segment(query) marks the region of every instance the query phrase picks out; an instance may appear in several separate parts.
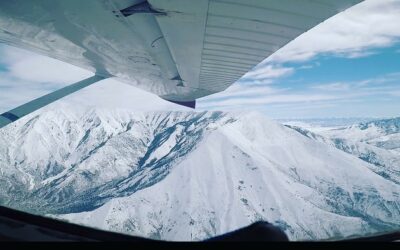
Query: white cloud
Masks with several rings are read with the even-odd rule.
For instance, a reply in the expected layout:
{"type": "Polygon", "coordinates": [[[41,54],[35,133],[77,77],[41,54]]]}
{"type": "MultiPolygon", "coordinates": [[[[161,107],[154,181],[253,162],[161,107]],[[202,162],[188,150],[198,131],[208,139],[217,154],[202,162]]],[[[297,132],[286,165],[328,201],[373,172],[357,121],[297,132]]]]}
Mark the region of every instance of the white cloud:
{"type": "Polygon", "coordinates": [[[114,79],[107,79],[100,82],[79,91],[62,99],[62,102],[79,107],[96,107],[101,108],[124,109],[128,109],[134,111],[152,111],[169,110],[167,111],[176,110],[191,110],[191,109],[165,101],[156,95],[139,89],[127,84],[118,81],[114,79]]]}
{"type": "Polygon", "coordinates": [[[400,82],[400,72],[394,72],[396,73],[391,73],[367,79],[357,81],[337,82],[331,83],[315,84],[309,88],[324,91],[343,91],[345,92],[350,90],[354,91],[355,90],[378,91],[380,90],[391,89],[395,87],[399,88],[397,83],[400,82]]]}
{"type": "MultiPolygon", "coordinates": [[[[0,73],[0,113],[4,112],[65,86],[94,75],[90,72],[60,61],[8,46],[0,46],[0,60],[1,66],[5,66],[6,70],[0,73]]],[[[79,107],[96,107],[126,109],[138,111],[155,110],[187,110],[187,108],[165,101],[157,96],[113,79],[106,79],[60,100],[56,103],[62,103],[79,107]]]]}
{"type": "MultiPolygon", "coordinates": [[[[61,99],[53,104],[48,105],[48,109],[57,108],[59,104],[76,107],[77,109],[92,107],[118,109],[128,109],[134,111],[186,110],[190,109],[171,103],[162,99],[155,95],[126,84],[117,81],[113,79],[106,79],[61,99]]],[[[53,91],[45,88],[40,84],[34,82],[20,81],[13,79],[10,86],[3,78],[0,81],[0,114],[36,98],[44,95],[53,91]]]]}
{"type": "Polygon", "coordinates": [[[292,74],[294,70],[293,68],[277,66],[275,65],[265,65],[267,66],[260,65],[255,69],[245,74],[241,79],[241,81],[246,80],[250,80],[254,81],[259,80],[265,80],[283,77],[292,74]]]}
{"type": "Polygon", "coordinates": [[[333,83],[325,84],[315,85],[311,87],[314,89],[326,91],[345,91],[349,89],[350,87],[351,86],[347,83],[337,82],[338,83],[333,83]]]}
{"type": "Polygon", "coordinates": [[[376,52],[372,51],[348,51],[344,52],[337,52],[336,54],[340,56],[352,59],[357,58],[367,57],[376,54],[376,52]]]}
{"type": "Polygon", "coordinates": [[[396,72],[388,74],[381,76],[380,76],[362,81],[363,85],[372,84],[370,83],[380,84],[392,82],[400,82],[400,72],[396,72]]]}
{"type": "Polygon", "coordinates": [[[296,109],[305,109],[311,106],[310,104],[316,105],[317,107],[325,105],[329,103],[330,106],[352,102],[363,102],[364,98],[370,96],[374,96],[374,100],[379,97],[399,96],[400,85],[396,84],[400,81],[400,73],[391,73],[381,76],[357,81],[337,82],[321,84],[317,84],[309,86],[308,91],[289,89],[280,89],[275,87],[258,85],[250,85],[248,86],[238,85],[233,88],[228,89],[224,92],[214,95],[212,98],[208,97],[201,99],[198,106],[201,109],[214,109],[230,110],[243,109],[243,107],[248,107],[257,108],[262,107],[270,107],[273,105],[278,108],[282,108],[275,105],[287,105],[296,109]]]}
{"type": "Polygon", "coordinates": [[[375,48],[389,46],[400,40],[400,30],[399,26],[400,20],[400,0],[367,0],[329,19],[302,35],[274,54],[266,61],[271,62],[304,61],[308,60],[318,54],[325,53],[332,53],[341,56],[345,56],[350,58],[366,56],[370,55],[374,51],[366,51],[375,48]]]}
{"type": "Polygon", "coordinates": [[[234,84],[229,87],[229,88],[222,92],[217,93],[200,99],[198,99],[198,103],[203,103],[213,101],[221,100],[226,98],[245,97],[252,97],[269,95],[278,93],[283,91],[286,89],[278,89],[269,87],[269,86],[253,84],[234,84]]]}
{"type": "Polygon", "coordinates": [[[306,64],[308,65],[303,65],[299,67],[296,68],[299,69],[311,69],[315,67],[316,66],[320,66],[318,65],[306,64]]]}
{"type": "Polygon", "coordinates": [[[214,108],[218,109],[222,109],[226,108],[231,109],[239,108],[243,106],[257,106],[269,104],[284,103],[308,103],[317,101],[332,100],[343,98],[343,96],[339,96],[323,94],[277,94],[279,95],[260,96],[251,98],[243,97],[234,98],[216,101],[206,102],[199,104],[199,108],[204,109],[214,108]]]}
{"type": "Polygon", "coordinates": [[[0,59],[3,64],[7,65],[8,73],[11,77],[32,82],[57,84],[61,86],[66,84],[70,84],[94,75],[91,72],[61,61],[16,48],[3,46],[0,51],[2,59],[0,59]]]}
{"type": "Polygon", "coordinates": [[[30,84],[18,83],[14,80],[11,82],[17,86],[9,86],[10,81],[9,83],[2,81],[5,79],[1,79],[0,84],[0,114],[25,103],[31,100],[48,93],[48,91],[38,88],[33,88],[28,85],[30,84]]]}

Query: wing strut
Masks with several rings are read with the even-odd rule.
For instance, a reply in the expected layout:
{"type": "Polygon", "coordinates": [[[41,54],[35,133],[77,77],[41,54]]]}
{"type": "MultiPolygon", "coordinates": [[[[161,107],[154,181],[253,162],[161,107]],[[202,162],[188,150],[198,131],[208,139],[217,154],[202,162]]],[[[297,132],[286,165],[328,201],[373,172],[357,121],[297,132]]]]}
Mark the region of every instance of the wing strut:
{"type": "Polygon", "coordinates": [[[38,98],[20,106],[11,110],[0,115],[0,128],[1,128],[23,117],[24,116],[29,114],[45,106],[77,91],[99,81],[100,81],[106,78],[96,75],[93,76],[55,91],[51,93],[38,98]]]}

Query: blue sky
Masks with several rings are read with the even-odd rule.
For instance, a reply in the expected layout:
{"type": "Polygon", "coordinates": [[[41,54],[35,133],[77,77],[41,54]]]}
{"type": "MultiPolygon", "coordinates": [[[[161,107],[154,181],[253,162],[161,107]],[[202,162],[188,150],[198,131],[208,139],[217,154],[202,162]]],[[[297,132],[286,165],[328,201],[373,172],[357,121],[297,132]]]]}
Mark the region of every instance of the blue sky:
{"type": "Polygon", "coordinates": [[[230,109],[240,109],[247,105],[252,109],[258,110],[276,118],[304,118],[327,117],[387,117],[400,116],[400,43],[397,42],[390,46],[382,48],[375,48],[371,50],[371,54],[355,58],[349,58],[332,54],[316,56],[310,60],[303,62],[289,62],[278,65],[283,75],[275,78],[266,78],[255,84],[255,78],[243,79],[236,83],[240,91],[254,89],[253,94],[242,95],[239,91],[238,95],[222,93],[208,99],[205,103],[206,107],[218,109],[222,107],[230,109]]]}
{"type": "MultiPolygon", "coordinates": [[[[389,117],[400,116],[400,0],[367,0],[366,1],[333,17],[299,37],[261,63],[225,91],[198,100],[198,110],[221,110],[225,111],[246,110],[257,110],[273,118],[361,117],[389,117]]],[[[91,73],[56,60],[0,44],[0,112],[4,112],[27,101],[89,76],[91,73]]],[[[127,108],[133,110],[184,110],[186,109],[164,101],[154,95],[110,79],[89,87],[62,100],[66,105],[93,106],[105,108],[127,108]]]]}

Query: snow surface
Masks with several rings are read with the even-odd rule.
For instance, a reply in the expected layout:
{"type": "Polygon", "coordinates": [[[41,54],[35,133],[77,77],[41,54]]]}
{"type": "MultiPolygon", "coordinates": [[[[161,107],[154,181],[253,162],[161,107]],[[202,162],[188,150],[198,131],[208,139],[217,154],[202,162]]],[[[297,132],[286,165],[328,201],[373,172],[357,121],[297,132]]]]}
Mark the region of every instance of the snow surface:
{"type": "Polygon", "coordinates": [[[310,138],[332,145],[339,149],[356,156],[363,160],[372,164],[370,168],[378,174],[399,184],[400,182],[400,118],[385,119],[359,123],[348,126],[332,128],[321,128],[317,126],[308,124],[305,125],[294,122],[286,122],[287,126],[292,128],[304,135],[310,138]]]}
{"type": "MultiPolygon", "coordinates": [[[[327,136],[313,134],[309,131],[284,126],[257,113],[187,112],[157,112],[137,113],[121,110],[96,110],[75,111],[69,110],[51,110],[20,121],[0,131],[0,201],[4,204],[33,212],[99,228],[160,239],[177,240],[200,240],[236,229],[258,220],[266,220],[279,226],[294,240],[309,239],[330,239],[398,229],[400,224],[400,210],[399,183],[376,171],[377,166],[339,147],[327,136]]],[[[399,169],[397,165],[379,170],[399,169]]],[[[386,164],[391,163],[381,154],[386,164]]]]}

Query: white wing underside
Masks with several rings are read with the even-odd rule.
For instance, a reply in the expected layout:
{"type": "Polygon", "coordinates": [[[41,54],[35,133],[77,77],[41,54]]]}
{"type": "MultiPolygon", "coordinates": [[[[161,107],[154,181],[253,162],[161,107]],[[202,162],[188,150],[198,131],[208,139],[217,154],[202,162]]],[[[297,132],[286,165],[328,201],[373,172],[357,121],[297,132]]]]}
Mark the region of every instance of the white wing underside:
{"type": "Polygon", "coordinates": [[[361,1],[358,0],[231,0],[148,0],[148,4],[137,0],[14,0],[0,2],[0,42],[32,51],[87,69],[103,77],[114,76],[124,82],[156,94],[165,99],[176,101],[192,101],[198,98],[222,91],[228,87],[256,65],[299,35],[339,12],[361,1]],[[149,5],[151,14],[136,8],[130,15],[120,11],[142,5],[149,5]]]}

